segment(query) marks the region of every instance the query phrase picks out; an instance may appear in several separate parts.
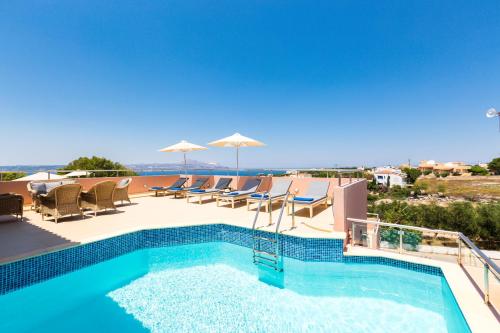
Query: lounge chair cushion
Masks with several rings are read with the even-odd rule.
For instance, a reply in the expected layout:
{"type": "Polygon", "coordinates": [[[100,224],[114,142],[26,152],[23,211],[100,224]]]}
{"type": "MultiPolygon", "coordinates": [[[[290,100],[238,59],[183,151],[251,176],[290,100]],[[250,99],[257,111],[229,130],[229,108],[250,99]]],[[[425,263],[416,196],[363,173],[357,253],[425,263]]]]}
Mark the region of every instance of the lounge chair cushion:
{"type": "Polygon", "coordinates": [[[236,191],[232,192],[231,192],[224,194],[226,195],[235,196],[240,194],[240,192],[236,191]]]}
{"type": "Polygon", "coordinates": [[[181,187],[180,187],[170,187],[169,190],[174,191],[180,191],[185,189],[181,187]]]}
{"type": "Polygon", "coordinates": [[[165,187],[158,186],[154,186],[149,189],[154,190],[163,190],[164,188],[165,187]]]}
{"type": "Polygon", "coordinates": [[[296,201],[311,202],[315,200],[314,198],[306,197],[295,197],[294,200],[296,201]]]}
{"type": "Polygon", "coordinates": [[[198,193],[203,193],[207,191],[203,189],[202,189],[193,189],[189,192],[198,193]]]}
{"type": "Polygon", "coordinates": [[[252,196],[250,197],[255,198],[260,198],[264,197],[266,199],[270,198],[269,197],[269,195],[267,194],[255,193],[250,195],[252,196]]]}

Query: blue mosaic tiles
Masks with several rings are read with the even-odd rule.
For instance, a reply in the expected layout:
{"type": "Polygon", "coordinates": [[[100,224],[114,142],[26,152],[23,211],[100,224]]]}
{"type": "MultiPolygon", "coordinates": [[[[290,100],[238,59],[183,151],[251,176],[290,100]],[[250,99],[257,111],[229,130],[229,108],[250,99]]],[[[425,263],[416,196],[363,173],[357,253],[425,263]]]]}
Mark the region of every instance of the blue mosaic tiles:
{"type": "MultiPolygon", "coordinates": [[[[225,242],[250,248],[253,244],[252,238],[253,234],[251,229],[222,224],[212,224],[186,227],[153,229],[139,231],[85,244],[38,256],[0,265],[0,295],[36,283],[68,273],[139,249],[211,242],[225,242]]],[[[332,239],[304,238],[285,235],[280,235],[280,252],[283,256],[304,261],[373,263],[389,265],[437,275],[443,275],[439,268],[380,257],[343,256],[343,239],[332,239]]],[[[262,231],[256,231],[257,235],[264,237],[275,237],[273,233],[262,231]]]]}
{"type": "Polygon", "coordinates": [[[348,262],[354,263],[379,264],[401,268],[415,271],[439,276],[443,276],[442,270],[438,267],[430,266],[422,264],[407,262],[406,261],[389,258],[376,256],[353,256],[349,255],[343,257],[343,262],[350,263],[348,262]]]}

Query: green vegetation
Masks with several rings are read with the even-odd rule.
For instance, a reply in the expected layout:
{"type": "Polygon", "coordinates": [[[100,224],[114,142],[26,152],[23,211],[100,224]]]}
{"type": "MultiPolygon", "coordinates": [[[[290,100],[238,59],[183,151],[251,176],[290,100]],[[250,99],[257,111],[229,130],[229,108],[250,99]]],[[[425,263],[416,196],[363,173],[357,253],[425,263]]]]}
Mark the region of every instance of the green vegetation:
{"type": "Polygon", "coordinates": [[[496,175],[500,175],[500,157],[496,158],[495,158],[490,162],[488,164],[488,168],[492,173],[496,175]]]}
{"type": "Polygon", "coordinates": [[[471,167],[469,171],[470,171],[471,174],[475,176],[476,175],[487,175],[489,174],[488,170],[478,165],[475,165],[471,167]]]}
{"type": "MultiPolygon", "coordinates": [[[[383,203],[369,206],[370,212],[379,214],[382,220],[386,222],[417,226],[435,229],[439,229],[455,231],[460,231],[472,240],[482,248],[491,249],[500,249],[500,203],[489,203],[475,204],[468,202],[454,202],[445,207],[434,204],[426,205],[410,205],[401,201],[396,201],[389,203],[383,203]]],[[[389,240],[391,235],[386,235],[389,240]]],[[[407,243],[411,244],[410,239],[407,243]]]]}
{"type": "Polygon", "coordinates": [[[306,171],[305,173],[311,174],[312,177],[319,178],[336,178],[340,176],[343,178],[349,178],[347,177],[358,178],[367,178],[367,174],[366,174],[362,171],[354,170],[350,171],[346,170],[345,172],[329,171],[321,171],[317,170],[319,171],[306,171]]]}
{"type": "Polygon", "coordinates": [[[102,177],[125,176],[130,176],[137,175],[135,172],[127,168],[121,164],[101,157],[94,156],[90,158],[88,157],[81,157],[71,162],[60,170],[125,170],[120,172],[116,171],[102,171],[93,173],[93,177],[102,177]]]}
{"type": "Polygon", "coordinates": [[[16,179],[21,178],[26,176],[26,173],[22,172],[2,172],[1,175],[1,180],[4,181],[11,181],[16,179]]]}
{"type": "Polygon", "coordinates": [[[403,171],[407,176],[406,181],[410,184],[414,184],[415,182],[422,173],[419,169],[413,168],[404,168],[403,171]]]}

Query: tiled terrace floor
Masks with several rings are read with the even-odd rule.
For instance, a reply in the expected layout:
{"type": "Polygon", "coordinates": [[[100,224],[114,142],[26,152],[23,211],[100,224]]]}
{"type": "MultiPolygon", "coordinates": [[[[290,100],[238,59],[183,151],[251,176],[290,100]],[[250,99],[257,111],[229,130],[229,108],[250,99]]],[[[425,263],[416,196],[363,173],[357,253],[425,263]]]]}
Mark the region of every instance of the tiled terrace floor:
{"type": "MultiPolygon", "coordinates": [[[[85,219],[78,217],[60,219],[57,224],[50,220],[42,221],[41,215],[29,210],[25,212],[25,218],[23,222],[1,218],[0,223],[0,262],[6,261],[36,254],[57,248],[103,238],[131,231],[148,228],[182,226],[213,223],[221,223],[232,224],[251,228],[256,209],[256,204],[248,212],[245,204],[238,204],[234,210],[227,206],[217,207],[215,201],[206,200],[204,204],[192,203],[187,203],[185,199],[175,199],[171,196],[163,197],[144,196],[132,198],[132,204],[119,205],[117,212],[112,211],[102,212],[95,217],[90,211],[86,212],[85,219]]],[[[344,238],[344,233],[333,232],[333,217],[332,206],[327,208],[317,207],[313,218],[309,219],[307,210],[298,212],[296,219],[296,228],[292,230],[292,219],[285,212],[280,229],[283,233],[306,237],[323,237],[344,238]]],[[[258,226],[265,226],[269,221],[269,216],[262,207],[259,217],[258,226]]],[[[273,209],[273,220],[277,220],[280,207],[277,203],[273,209]]],[[[275,226],[264,228],[273,231],[275,226]]]]}

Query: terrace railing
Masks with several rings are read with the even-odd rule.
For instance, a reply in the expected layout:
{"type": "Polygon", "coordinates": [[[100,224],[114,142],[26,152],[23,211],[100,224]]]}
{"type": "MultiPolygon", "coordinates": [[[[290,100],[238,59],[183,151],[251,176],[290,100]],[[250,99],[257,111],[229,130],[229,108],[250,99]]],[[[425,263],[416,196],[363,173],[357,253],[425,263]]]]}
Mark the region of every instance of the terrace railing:
{"type": "Polygon", "coordinates": [[[376,250],[395,252],[451,262],[456,261],[462,268],[469,278],[482,293],[485,303],[492,305],[496,312],[500,309],[500,270],[498,264],[479,248],[466,236],[460,232],[427,228],[389,223],[378,220],[368,220],[347,218],[352,224],[350,242],[353,247],[359,246],[366,247],[376,250]]]}
{"type": "MultiPolygon", "coordinates": [[[[27,170],[0,170],[0,181],[5,180],[4,175],[10,173],[23,173],[32,174],[38,172],[45,172],[49,173],[49,179],[51,174],[65,175],[71,172],[78,171],[86,172],[85,177],[113,177],[128,176],[132,172],[142,175],[165,175],[182,174],[186,170],[179,168],[132,168],[127,170],[117,169],[74,170],[52,169],[34,168],[27,170]]],[[[271,174],[278,175],[294,175],[312,173],[314,177],[318,173],[325,178],[339,178],[340,185],[340,178],[348,178],[350,182],[358,178],[363,178],[363,172],[359,170],[355,169],[307,168],[296,168],[292,169],[280,168],[258,168],[254,169],[239,169],[240,175],[267,175],[271,174]]],[[[236,174],[236,169],[230,168],[211,169],[207,168],[188,168],[187,172],[193,174],[205,174],[208,172],[214,175],[222,175],[227,176],[236,174]]]]}

